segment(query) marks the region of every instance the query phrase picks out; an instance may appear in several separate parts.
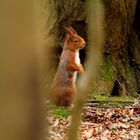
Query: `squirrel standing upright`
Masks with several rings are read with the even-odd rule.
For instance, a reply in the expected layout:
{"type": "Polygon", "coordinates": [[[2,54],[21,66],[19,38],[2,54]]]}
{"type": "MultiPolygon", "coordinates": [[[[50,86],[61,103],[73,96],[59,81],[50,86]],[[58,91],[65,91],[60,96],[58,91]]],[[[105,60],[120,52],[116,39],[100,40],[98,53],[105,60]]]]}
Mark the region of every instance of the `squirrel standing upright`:
{"type": "Polygon", "coordinates": [[[64,45],[60,60],[58,68],[51,86],[51,93],[52,99],[55,104],[59,106],[70,106],[74,98],[76,90],[75,82],[76,80],[77,73],[78,71],[81,75],[84,71],[82,64],[80,63],[79,50],[85,47],[86,44],[83,38],[79,36],[73,28],[69,26],[70,27],[66,27],[67,34],[64,45]]]}

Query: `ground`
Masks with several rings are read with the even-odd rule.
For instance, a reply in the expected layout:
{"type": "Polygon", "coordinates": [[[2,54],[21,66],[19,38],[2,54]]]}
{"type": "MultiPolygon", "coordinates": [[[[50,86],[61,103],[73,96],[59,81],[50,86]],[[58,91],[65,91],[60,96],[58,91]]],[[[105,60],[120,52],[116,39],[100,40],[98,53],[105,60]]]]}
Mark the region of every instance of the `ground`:
{"type": "MultiPolygon", "coordinates": [[[[128,106],[124,108],[118,107],[117,108],[111,107],[107,108],[99,107],[93,107],[88,106],[84,107],[83,112],[81,116],[81,124],[79,130],[79,136],[80,140],[138,140],[138,131],[137,133],[139,121],[140,109],[132,106],[128,106]]],[[[68,133],[68,129],[71,121],[70,109],[60,108],[56,108],[52,110],[51,110],[48,117],[49,123],[49,140],[65,140],[66,138],[66,134],[68,133]]]]}

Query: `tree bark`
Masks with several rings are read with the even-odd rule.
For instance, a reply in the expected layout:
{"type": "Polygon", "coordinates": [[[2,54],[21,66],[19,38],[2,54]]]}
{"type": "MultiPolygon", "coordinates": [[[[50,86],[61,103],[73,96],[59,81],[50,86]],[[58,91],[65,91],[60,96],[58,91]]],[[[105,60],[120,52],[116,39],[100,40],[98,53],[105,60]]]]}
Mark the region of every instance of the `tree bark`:
{"type": "Polygon", "coordinates": [[[129,94],[129,93],[134,95],[135,92],[139,92],[139,80],[140,80],[138,63],[138,59],[136,63],[136,53],[135,55],[136,52],[138,57],[140,54],[138,51],[138,43],[138,38],[135,32],[134,24],[138,25],[136,17],[138,11],[137,10],[135,14],[136,5],[138,5],[137,1],[135,0],[117,0],[119,1],[113,0],[109,1],[105,0],[105,33],[106,31],[105,44],[104,53],[107,58],[108,56],[112,64],[112,66],[114,70],[114,82],[117,78],[121,84],[118,88],[120,89],[116,89],[121,91],[122,88],[121,85],[127,90],[127,92],[121,94],[129,94]]]}
{"type": "Polygon", "coordinates": [[[132,27],[130,28],[131,32],[129,34],[129,38],[128,36],[129,42],[129,46],[128,44],[129,49],[128,51],[130,58],[130,62],[131,66],[133,69],[135,76],[137,89],[137,93],[140,94],[140,1],[137,1],[137,3],[134,17],[134,21],[132,27]]]}
{"type": "MultiPolygon", "coordinates": [[[[135,93],[140,93],[140,47],[139,43],[140,39],[140,28],[139,30],[140,22],[139,10],[140,8],[140,2],[136,0],[104,0],[105,8],[105,20],[104,24],[105,34],[104,57],[109,63],[111,67],[108,68],[111,69],[113,77],[109,79],[111,82],[111,86],[110,88],[114,89],[113,87],[116,80],[120,83],[117,90],[118,95],[127,94],[135,95],[135,93]]],[[[50,4],[50,8],[51,14],[48,14],[48,17],[46,21],[46,25],[50,24],[49,35],[55,34],[55,41],[52,47],[52,51],[54,55],[52,57],[53,62],[58,62],[53,64],[57,66],[63,45],[65,37],[65,26],[71,25],[78,33],[81,36],[87,41],[88,36],[87,33],[87,15],[86,4],[86,0],[66,0],[68,1],[63,0],[59,1],[53,0],[54,1],[48,0],[50,4]]],[[[85,59],[88,54],[88,43],[84,50],[81,50],[80,54],[81,60],[82,58],[82,63],[85,62],[85,59]]],[[[106,62],[104,60],[104,65],[106,62]]],[[[106,80],[106,85],[108,86],[106,80]]],[[[111,94],[115,94],[114,92],[111,94]]],[[[107,90],[110,91],[112,90],[107,90]]]]}

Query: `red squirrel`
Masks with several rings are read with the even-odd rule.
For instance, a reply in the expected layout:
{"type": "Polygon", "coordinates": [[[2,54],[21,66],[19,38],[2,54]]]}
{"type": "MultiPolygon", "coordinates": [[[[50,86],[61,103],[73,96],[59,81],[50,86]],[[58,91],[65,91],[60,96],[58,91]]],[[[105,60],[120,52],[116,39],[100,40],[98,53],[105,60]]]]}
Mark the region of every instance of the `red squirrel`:
{"type": "Polygon", "coordinates": [[[86,44],[83,38],[79,36],[73,28],[69,26],[70,27],[66,27],[67,36],[66,37],[62,53],[60,59],[59,65],[51,86],[51,93],[52,99],[55,104],[59,106],[70,106],[72,103],[73,102],[76,91],[75,80],[76,82],[77,72],[78,72],[83,75],[84,71],[82,64],[80,63],[79,50],[85,47],[86,44]]]}

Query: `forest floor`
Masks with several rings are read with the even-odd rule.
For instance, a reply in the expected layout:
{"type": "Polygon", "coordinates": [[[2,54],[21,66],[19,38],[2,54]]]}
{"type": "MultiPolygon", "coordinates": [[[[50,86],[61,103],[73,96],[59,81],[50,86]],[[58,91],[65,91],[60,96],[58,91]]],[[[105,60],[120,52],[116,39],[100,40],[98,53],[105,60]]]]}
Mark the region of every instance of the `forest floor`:
{"type": "MultiPolygon", "coordinates": [[[[81,124],[79,130],[79,134],[80,140],[138,140],[138,126],[140,123],[140,108],[134,107],[133,106],[121,107],[115,108],[117,107],[112,107],[107,108],[103,107],[94,107],[86,106],[81,116],[81,124]]],[[[49,112],[48,120],[49,122],[49,140],[65,140],[67,135],[71,120],[71,112],[69,109],[61,108],[56,108],[49,112]]]]}

